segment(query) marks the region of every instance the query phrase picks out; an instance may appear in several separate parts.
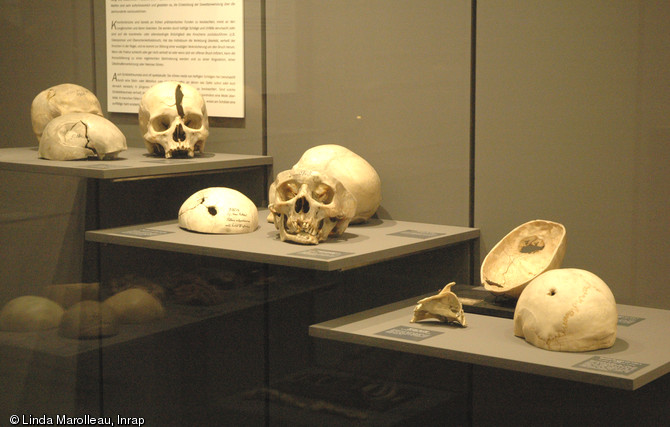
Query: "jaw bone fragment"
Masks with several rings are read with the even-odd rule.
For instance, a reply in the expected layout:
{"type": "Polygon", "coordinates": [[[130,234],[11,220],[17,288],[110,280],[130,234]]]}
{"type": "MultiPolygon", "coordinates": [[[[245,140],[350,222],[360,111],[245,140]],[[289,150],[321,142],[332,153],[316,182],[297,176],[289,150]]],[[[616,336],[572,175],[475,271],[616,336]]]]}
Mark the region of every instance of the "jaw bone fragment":
{"type": "Polygon", "coordinates": [[[411,322],[414,323],[422,320],[435,319],[441,322],[457,323],[464,327],[467,326],[464,313],[461,302],[455,294],[450,290],[455,284],[455,282],[451,282],[444,287],[437,295],[432,296],[419,300],[414,310],[414,314],[411,322]]]}

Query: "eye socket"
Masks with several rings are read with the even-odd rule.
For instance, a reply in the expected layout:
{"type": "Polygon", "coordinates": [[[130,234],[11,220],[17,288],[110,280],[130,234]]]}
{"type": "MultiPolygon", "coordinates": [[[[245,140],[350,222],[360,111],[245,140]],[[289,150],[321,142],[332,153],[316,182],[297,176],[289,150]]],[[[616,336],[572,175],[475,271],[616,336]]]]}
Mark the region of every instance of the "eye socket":
{"type": "Polygon", "coordinates": [[[151,125],[152,129],[156,132],[163,132],[167,131],[170,127],[171,123],[171,117],[166,115],[155,116],[151,121],[151,125]]]}
{"type": "Polygon", "coordinates": [[[200,129],[202,126],[202,117],[194,114],[187,114],[184,118],[184,125],[189,128],[194,129],[200,129]]]}
{"type": "Polygon", "coordinates": [[[320,184],[313,190],[312,197],[316,200],[324,204],[330,204],[333,200],[334,196],[334,192],[332,188],[324,184],[320,184]]]}
{"type": "Polygon", "coordinates": [[[286,182],[280,186],[277,190],[278,195],[282,201],[287,201],[292,199],[298,194],[299,188],[297,183],[293,182],[286,182]]]}

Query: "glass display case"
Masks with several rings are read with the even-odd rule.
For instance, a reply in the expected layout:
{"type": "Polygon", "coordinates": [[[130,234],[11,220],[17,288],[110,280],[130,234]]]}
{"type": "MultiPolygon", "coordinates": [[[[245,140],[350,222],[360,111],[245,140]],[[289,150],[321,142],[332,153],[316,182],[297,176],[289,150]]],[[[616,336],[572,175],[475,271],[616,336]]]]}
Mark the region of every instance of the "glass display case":
{"type": "MultiPolygon", "coordinates": [[[[668,4],[618,0],[575,5],[561,2],[281,0],[177,3],[108,0],[103,2],[64,1],[54,8],[49,2],[3,2],[0,9],[5,24],[2,109],[9,115],[0,152],[0,305],[20,296],[47,297],[61,304],[69,325],[34,331],[0,330],[0,425],[11,424],[278,425],[634,425],[665,425],[670,417],[670,367],[668,265],[668,171],[667,40],[668,4]],[[568,244],[563,266],[596,272],[611,289],[618,312],[617,339],[611,348],[585,352],[553,352],[535,347],[513,334],[516,299],[496,296],[481,286],[480,261],[508,229],[537,217],[565,224],[568,244]],[[275,226],[267,220],[273,180],[314,146],[341,145],[370,163],[382,183],[382,201],[374,217],[314,246],[281,241],[275,226]],[[29,110],[30,99],[42,90],[69,81],[96,93],[104,114],[126,136],[128,147],[116,160],[51,161],[39,158],[29,110]],[[166,158],[148,153],[138,119],[139,95],[152,78],[170,75],[198,88],[210,108],[207,146],[193,158],[166,158]],[[242,192],[258,207],[259,228],[241,235],[212,235],[183,230],[176,219],[182,202],[206,187],[229,187],[242,192]],[[433,322],[411,323],[414,304],[451,283],[466,312],[467,327],[433,322]],[[103,307],[75,316],[72,307],[81,302],[99,301],[140,289],[146,309],[102,323],[103,307]],[[83,331],[84,320],[94,319],[92,332],[83,331]],[[233,114],[221,108],[235,98],[233,114]],[[235,62],[234,74],[221,69],[235,62]]],[[[184,119],[183,90],[174,89],[174,115],[184,119]]]]}
{"type": "Polygon", "coordinates": [[[381,425],[443,418],[450,407],[464,404],[451,388],[435,384],[416,384],[406,366],[392,354],[377,355],[312,341],[308,334],[309,325],[441,288],[447,279],[469,284],[471,277],[470,261],[479,235],[478,229],[373,218],[363,224],[350,226],[345,233],[316,246],[282,242],[274,225],[266,220],[269,211],[259,208],[260,227],[252,233],[221,235],[192,232],[179,227],[175,218],[179,203],[198,187],[220,182],[242,183],[253,198],[263,200],[271,159],[260,156],[231,156],[216,154],[192,162],[156,159],[131,150],[126,159],[110,163],[39,163],[24,149],[10,152],[26,159],[3,158],[3,167],[37,173],[83,174],[93,195],[84,195],[89,214],[85,234],[84,262],[93,266],[97,295],[79,297],[102,300],[129,288],[142,288],[156,297],[164,307],[165,316],[146,323],[121,323],[113,334],[87,339],[65,338],[59,329],[27,333],[1,332],[6,394],[12,398],[4,408],[22,407],[32,414],[74,413],[95,416],[140,416],[149,424],[218,423],[223,420],[236,425],[259,425],[279,421],[308,425],[315,415],[334,425],[353,419],[381,425]],[[388,377],[378,368],[399,364],[398,375],[388,377]],[[142,222],[148,217],[159,222],[142,222]],[[23,393],[11,395],[12,388],[23,393]]]}

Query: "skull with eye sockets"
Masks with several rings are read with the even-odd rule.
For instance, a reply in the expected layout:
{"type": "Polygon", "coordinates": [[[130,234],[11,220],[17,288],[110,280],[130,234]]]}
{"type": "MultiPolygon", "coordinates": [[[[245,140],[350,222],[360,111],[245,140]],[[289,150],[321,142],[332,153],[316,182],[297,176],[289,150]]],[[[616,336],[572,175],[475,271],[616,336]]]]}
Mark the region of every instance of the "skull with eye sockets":
{"type": "Polygon", "coordinates": [[[326,144],[313,147],[304,152],[300,159],[292,168],[297,169],[316,170],[338,179],[356,199],[357,203],[356,212],[350,224],[364,223],[375,214],[380,205],[382,197],[381,190],[381,180],[375,169],[362,157],[345,147],[333,144],[326,144]]]}
{"type": "Polygon", "coordinates": [[[147,149],[151,154],[160,155],[166,158],[179,157],[194,157],[195,152],[203,153],[206,140],[209,135],[209,125],[205,102],[197,90],[191,86],[183,83],[172,81],[167,81],[155,85],[145,92],[141,100],[139,112],[139,124],[147,149]]]}
{"type": "Polygon", "coordinates": [[[269,208],[274,218],[274,222],[282,241],[290,241],[301,244],[317,244],[324,241],[330,236],[339,236],[345,231],[356,211],[356,200],[346,188],[336,179],[316,171],[311,171],[299,169],[291,169],[278,174],[274,184],[273,200],[270,201],[269,208]]]}

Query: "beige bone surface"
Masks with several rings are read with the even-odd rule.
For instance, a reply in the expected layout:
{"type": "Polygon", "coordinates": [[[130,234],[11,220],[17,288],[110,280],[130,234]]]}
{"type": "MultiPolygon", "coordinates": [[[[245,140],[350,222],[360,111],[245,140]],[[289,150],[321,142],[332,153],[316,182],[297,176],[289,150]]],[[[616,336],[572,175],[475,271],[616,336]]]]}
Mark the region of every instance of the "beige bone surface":
{"type": "Polygon", "coordinates": [[[517,227],[505,236],[487,255],[482,263],[480,272],[482,285],[490,292],[496,295],[505,295],[512,298],[518,298],[527,284],[541,273],[561,266],[566,250],[566,231],[563,225],[555,222],[543,220],[535,220],[523,224],[517,227]]]}
{"type": "Polygon", "coordinates": [[[327,144],[313,147],[305,151],[293,168],[298,169],[317,171],[323,174],[331,176],[340,181],[345,188],[353,195],[357,202],[356,211],[350,222],[352,224],[365,222],[376,212],[381,202],[382,197],[380,176],[369,162],[359,155],[345,147],[334,144],[327,144]]]}
{"type": "Polygon", "coordinates": [[[254,232],[258,226],[258,210],[254,203],[244,194],[234,189],[223,187],[210,187],[197,191],[184,201],[178,212],[178,218],[179,226],[185,229],[202,233],[223,234],[240,234],[254,232]]]}
{"type": "Polygon", "coordinates": [[[596,275],[585,270],[571,268],[549,270],[536,278],[527,286],[517,302],[514,315],[514,334],[540,348],[556,351],[579,352],[611,347],[616,339],[618,317],[615,299],[609,287],[596,275]]]}
{"type": "Polygon", "coordinates": [[[64,83],[49,88],[42,91],[35,97],[31,105],[31,119],[33,130],[38,140],[41,138],[44,129],[49,122],[55,118],[68,113],[88,113],[103,116],[101,105],[94,93],[83,87],[75,84],[68,83],[64,83]]]}
{"type": "Polygon", "coordinates": [[[15,298],[6,303],[0,311],[0,330],[11,332],[24,332],[44,330],[54,328],[59,325],[64,312],[63,308],[55,302],[43,297],[29,295],[15,298]]]}
{"type": "Polygon", "coordinates": [[[410,321],[413,323],[425,320],[435,319],[441,322],[448,322],[460,324],[462,326],[467,326],[462,305],[456,294],[451,291],[456,282],[452,282],[447,285],[436,295],[421,299],[415,307],[413,317],[410,321]]]}
{"type": "Polygon", "coordinates": [[[326,240],[331,236],[338,236],[343,234],[355,213],[356,201],[352,194],[337,179],[317,171],[292,169],[278,174],[273,184],[272,198],[269,204],[269,209],[274,217],[273,221],[282,241],[289,241],[301,244],[317,244],[326,240]]]}
{"type": "Polygon", "coordinates": [[[194,87],[187,84],[175,81],[165,81],[157,84],[148,89],[141,98],[138,117],[140,130],[149,153],[170,158],[174,156],[193,157],[196,152],[202,153],[209,134],[209,123],[205,101],[200,94],[194,87]]]}

